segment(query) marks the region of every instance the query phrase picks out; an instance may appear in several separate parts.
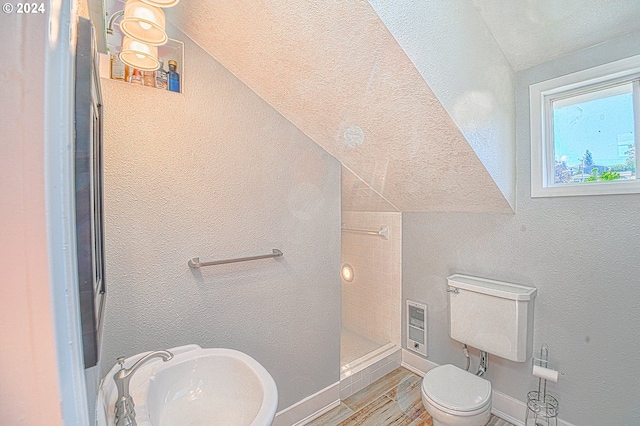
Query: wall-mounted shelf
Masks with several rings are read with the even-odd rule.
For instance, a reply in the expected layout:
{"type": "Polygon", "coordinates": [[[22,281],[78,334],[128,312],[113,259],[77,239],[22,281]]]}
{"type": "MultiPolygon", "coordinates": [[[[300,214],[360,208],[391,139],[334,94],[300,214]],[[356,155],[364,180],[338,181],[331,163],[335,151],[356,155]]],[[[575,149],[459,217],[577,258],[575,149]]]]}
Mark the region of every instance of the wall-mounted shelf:
{"type": "MultiPolygon", "coordinates": [[[[158,46],[158,58],[163,64],[163,69],[169,72],[168,61],[172,60],[176,61],[178,65],[177,71],[180,77],[180,93],[184,92],[185,77],[184,46],[183,42],[170,38],[165,45],[158,46]]],[[[129,84],[133,84],[122,79],[113,78],[111,70],[111,55],[117,55],[120,49],[121,41],[121,35],[119,31],[114,31],[114,34],[107,35],[107,54],[100,54],[100,74],[101,78],[105,78],[129,84]]],[[[147,85],[143,84],[143,86],[159,90],[165,90],[156,87],[155,78],[153,78],[153,85],[147,85]]]]}

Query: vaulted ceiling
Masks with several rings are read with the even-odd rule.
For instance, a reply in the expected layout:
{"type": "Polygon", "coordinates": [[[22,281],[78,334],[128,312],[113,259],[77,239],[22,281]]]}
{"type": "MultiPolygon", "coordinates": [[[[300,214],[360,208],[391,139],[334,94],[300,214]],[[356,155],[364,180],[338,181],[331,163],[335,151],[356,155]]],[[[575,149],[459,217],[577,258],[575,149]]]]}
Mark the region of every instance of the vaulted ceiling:
{"type": "Polygon", "coordinates": [[[457,211],[512,212],[509,202],[447,111],[369,3],[361,1],[274,1],[265,2],[192,0],[182,2],[170,11],[170,20],[241,80],[317,143],[339,160],[373,190],[401,211],[457,211]]]}
{"type": "Polygon", "coordinates": [[[511,212],[515,197],[515,71],[640,29],[637,0],[606,2],[591,0],[529,0],[507,4],[493,0],[474,0],[470,2],[444,2],[363,0],[272,0],[268,2],[188,0],[167,11],[169,20],[346,167],[343,195],[360,194],[359,201],[350,200],[351,209],[375,208],[404,211],[460,211],[511,212]]]}
{"type": "Polygon", "coordinates": [[[499,45],[516,71],[524,69],[578,50],[587,48],[632,33],[640,32],[640,2],[636,0],[528,0],[516,1],[472,0],[499,45]]]}

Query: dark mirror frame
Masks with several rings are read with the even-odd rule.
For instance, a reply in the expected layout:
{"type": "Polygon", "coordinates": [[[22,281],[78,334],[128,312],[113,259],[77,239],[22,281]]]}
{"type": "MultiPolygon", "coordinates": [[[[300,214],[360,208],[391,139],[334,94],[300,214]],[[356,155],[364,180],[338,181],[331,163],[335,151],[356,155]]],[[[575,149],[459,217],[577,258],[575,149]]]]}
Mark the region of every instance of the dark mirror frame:
{"type": "Polygon", "coordinates": [[[76,57],[75,108],[75,178],[76,239],[78,279],[84,359],[85,369],[97,364],[99,357],[99,346],[105,298],[104,234],[103,227],[103,115],[95,35],[93,26],[89,20],[80,17],[78,24],[78,33],[76,57]]]}

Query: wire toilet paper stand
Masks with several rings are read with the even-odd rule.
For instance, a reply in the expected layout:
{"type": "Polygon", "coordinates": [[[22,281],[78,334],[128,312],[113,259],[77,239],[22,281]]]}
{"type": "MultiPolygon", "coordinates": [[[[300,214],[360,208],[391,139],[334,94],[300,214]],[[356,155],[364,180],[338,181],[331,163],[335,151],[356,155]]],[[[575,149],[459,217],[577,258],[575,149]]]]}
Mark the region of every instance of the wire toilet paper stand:
{"type": "Polygon", "coordinates": [[[545,343],[541,348],[540,353],[540,358],[532,358],[534,373],[539,378],[538,383],[538,390],[528,392],[527,397],[527,410],[525,424],[527,426],[557,426],[558,403],[557,399],[547,393],[547,378],[553,381],[557,381],[557,371],[548,369],[548,355],[549,351],[548,347],[545,343]]]}

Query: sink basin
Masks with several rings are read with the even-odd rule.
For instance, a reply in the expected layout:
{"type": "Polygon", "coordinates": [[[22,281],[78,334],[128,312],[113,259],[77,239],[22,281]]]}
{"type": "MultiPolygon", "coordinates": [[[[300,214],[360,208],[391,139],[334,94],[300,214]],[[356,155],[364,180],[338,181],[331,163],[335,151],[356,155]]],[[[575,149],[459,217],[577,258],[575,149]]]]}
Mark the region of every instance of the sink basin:
{"type": "MultiPolygon", "coordinates": [[[[130,393],[135,403],[136,421],[139,426],[200,426],[204,425],[265,426],[271,425],[277,409],[277,390],[274,380],[262,365],[246,354],[235,350],[220,348],[202,348],[197,345],[188,345],[169,349],[174,355],[172,360],[164,362],[160,359],[153,359],[142,366],[133,374],[130,384],[130,393]]],[[[99,391],[97,405],[98,426],[114,426],[114,410],[117,394],[113,376],[119,369],[117,363],[104,378],[99,391]]],[[[125,368],[129,367],[147,353],[142,353],[126,359],[125,368]]]]}

